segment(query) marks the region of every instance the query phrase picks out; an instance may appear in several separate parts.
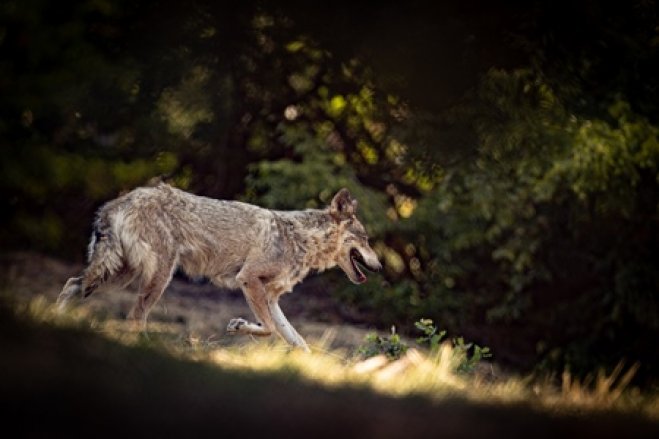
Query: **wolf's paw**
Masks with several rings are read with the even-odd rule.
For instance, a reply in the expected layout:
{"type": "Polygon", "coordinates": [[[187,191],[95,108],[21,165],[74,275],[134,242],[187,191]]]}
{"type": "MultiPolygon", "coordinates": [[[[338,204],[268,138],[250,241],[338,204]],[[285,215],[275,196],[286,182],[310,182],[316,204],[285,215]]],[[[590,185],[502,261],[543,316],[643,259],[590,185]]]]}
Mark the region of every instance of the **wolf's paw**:
{"type": "Polygon", "coordinates": [[[227,326],[226,330],[228,334],[235,335],[233,334],[242,333],[241,328],[248,324],[248,321],[244,319],[240,318],[233,318],[235,319],[231,319],[227,326]]]}

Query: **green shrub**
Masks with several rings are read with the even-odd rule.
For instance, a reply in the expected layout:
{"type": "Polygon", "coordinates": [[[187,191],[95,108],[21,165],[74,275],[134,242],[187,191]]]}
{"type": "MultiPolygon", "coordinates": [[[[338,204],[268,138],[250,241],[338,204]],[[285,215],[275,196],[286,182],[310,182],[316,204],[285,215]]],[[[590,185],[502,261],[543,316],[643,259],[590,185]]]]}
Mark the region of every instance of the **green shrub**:
{"type": "Polygon", "coordinates": [[[400,335],[396,333],[396,329],[393,325],[391,328],[391,335],[387,337],[383,337],[378,335],[374,332],[367,334],[362,345],[357,351],[358,355],[364,359],[383,354],[393,360],[400,358],[408,350],[408,346],[401,340],[400,335]]]}
{"type": "MultiPolygon", "coordinates": [[[[396,332],[396,327],[391,326],[391,336],[380,336],[374,332],[367,334],[357,352],[360,357],[364,359],[379,355],[383,355],[392,360],[399,359],[407,351],[409,347],[396,332]]],[[[451,345],[458,358],[456,372],[463,373],[470,373],[474,371],[481,360],[492,357],[489,347],[482,347],[474,343],[466,343],[463,337],[452,338],[451,345]]],[[[424,334],[415,340],[420,345],[429,347],[431,354],[437,353],[448,331],[438,329],[431,319],[424,318],[414,323],[415,327],[424,334]]]]}
{"type": "MultiPolygon", "coordinates": [[[[488,347],[482,347],[474,343],[465,343],[463,336],[452,339],[452,346],[455,352],[460,358],[457,368],[457,372],[466,373],[473,372],[482,359],[493,357],[488,347]]],[[[417,343],[428,346],[431,352],[436,352],[439,348],[445,336],[447,331],[438,329],[431,319],[422,319],[414,323],[415,327],[423,333],[422,337],[417,338],[417,343]]]]}

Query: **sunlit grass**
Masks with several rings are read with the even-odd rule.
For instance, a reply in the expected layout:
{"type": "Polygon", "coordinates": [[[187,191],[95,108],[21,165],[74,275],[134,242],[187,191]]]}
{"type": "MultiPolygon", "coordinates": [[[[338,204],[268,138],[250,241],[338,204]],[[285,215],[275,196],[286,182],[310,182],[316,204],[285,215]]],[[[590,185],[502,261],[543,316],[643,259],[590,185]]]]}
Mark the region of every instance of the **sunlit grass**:
{"type": "Polygon", "coordinates": [[[215,339],[201,339],[192,335],[182,335],[157,322],[150,322],[148,335],[143,334],[128,321],[99,318],[83,307],[72,309],[59,315],[54,306],[41,297],[27,302],[15,304],[16,313],[42,324],[89,329],[108,338],[129,346],[139,346],[162,350],[177,358],[211,364],[222,369],[261,374],[276,374],[313,383],[330,388],[343,387],[368,388],[385,395],[399,397],[417,395],[440,401],[444,399],[456,397],[482,403],[511,404],[528,404],[545,411],[580,413],[605,410],[640,413],[659,420],[659,397],[655,394],[646,394],[629,385],[638,368],[637,363],[627,367],[622,363],[609,374],[600,371],[579,381],[566,370],[558,380],[514,376],[494,377],[478,373],[466,374],[455,372],[461,360],[460,354],[448,344],[442,345],[434,354],[411,348],[400,360],[390,361],[382,355],[365,360],[346,350],[329,349],[334,333],[327,331],[320,340],[310,340],[313,353],[305,353],[271,339],[243,338],[244,344],[227,345],[215,339]]]}

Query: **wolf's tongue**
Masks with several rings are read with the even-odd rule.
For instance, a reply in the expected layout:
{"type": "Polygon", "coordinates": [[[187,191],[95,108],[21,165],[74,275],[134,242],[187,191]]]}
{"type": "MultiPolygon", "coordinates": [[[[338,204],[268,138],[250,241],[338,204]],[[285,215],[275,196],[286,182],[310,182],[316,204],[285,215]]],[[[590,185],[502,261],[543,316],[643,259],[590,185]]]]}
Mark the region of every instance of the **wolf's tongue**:
{"type": "Polygon", "coordinates": [[[367,278],[360,269],[357,263],[354,259],[355,258],[351,258],[351,262],[356,273],[358,282],[361,283],[366,282],[367,278]]]}

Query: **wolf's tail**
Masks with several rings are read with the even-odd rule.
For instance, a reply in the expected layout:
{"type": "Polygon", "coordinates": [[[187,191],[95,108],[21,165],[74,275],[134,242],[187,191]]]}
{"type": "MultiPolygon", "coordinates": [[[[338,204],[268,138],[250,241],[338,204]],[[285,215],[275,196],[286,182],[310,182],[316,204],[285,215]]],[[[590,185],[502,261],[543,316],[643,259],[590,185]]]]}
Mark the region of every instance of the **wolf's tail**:
{"type": "Polygon", "coordinates": [[[82,277],[82,287],[83,297],[88,297],[101,285],[117,275],[124,268],[125,261],[123,249],[120,241],[114,233],[107,217],[98,217],[94,224],[94,229],[88,250],[88,260],[89,264],[82,277]]]}

